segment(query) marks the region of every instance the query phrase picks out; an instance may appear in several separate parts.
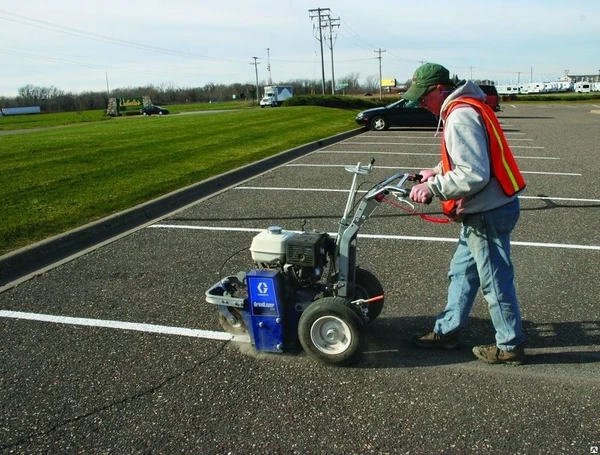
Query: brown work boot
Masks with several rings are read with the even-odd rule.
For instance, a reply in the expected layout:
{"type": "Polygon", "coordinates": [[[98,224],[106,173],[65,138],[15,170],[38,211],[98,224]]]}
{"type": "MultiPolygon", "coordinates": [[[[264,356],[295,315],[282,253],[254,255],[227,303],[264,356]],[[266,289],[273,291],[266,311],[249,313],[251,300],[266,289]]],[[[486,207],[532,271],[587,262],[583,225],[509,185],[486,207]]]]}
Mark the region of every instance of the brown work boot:
{"type": "Polygon", "coordinates": [[[506,351],[499,348],[494,344],[491,345],[475,346],[472,351],[477,358],[488,364],[498,364],[521,365],[525,362],[525,353],[523,348],[519,346],[511,351],[506,351]]]}
{"type": "Polygon", "coordinates": [[[458,348],[459,340],[458,333],[454,333],[443,335],[438,334],[434,332],[430,332],[424,335],[417,335],[413,336],[412,340],[415,345],[422,348],[434,348],[452,350],[458,348]]]}

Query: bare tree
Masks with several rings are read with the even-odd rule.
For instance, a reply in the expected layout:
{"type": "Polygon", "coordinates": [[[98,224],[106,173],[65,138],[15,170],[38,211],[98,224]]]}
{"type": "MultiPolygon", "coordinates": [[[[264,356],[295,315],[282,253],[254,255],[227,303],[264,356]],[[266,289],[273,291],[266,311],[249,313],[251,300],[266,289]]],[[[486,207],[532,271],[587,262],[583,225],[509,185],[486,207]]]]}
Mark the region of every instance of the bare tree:
{"type": "MultiPolygon", "coordinates": [[[[164,82],[158,85],[135,86],[115,88],[111,89],[111,97],[118,98],[135,98],[147,96],[156,104],[195,102],[207,102],[211,100],[224,101],[234,99],[249,99],[250,92],[254,91],[256,86],[255,80],[244,83],[237,83],[226,85],[211,82],[202,87],[177,87],[173,82],[164,82]]],[[[86,109],[106,109],[108,105],[108,97],[105,91],[95,92],[87,92],[76,94],[64,91],[52,86],[48,87],[41,87],[30,84],[18,88],[18,96],[14,98],[0,97],[0,107],[15,107],[33,105],[39,105],[44,112],[65,111],[76,111],[86,109]]],[[[292,86],[294,95],[319,94],[321,80],[301,79],[286,81],[273,81],[273,85],[281,85],[292,86]]],[[[352,73],[339,81],[348,84],[348,93],[359,89],[359,73],[352,73]]],[[[259,81],[259,88],[261,94],[266,81],[259,81]]]]}
{"type": "Polygon", "coordinates": [[[366,77],[366,87],[369,91],[373,91],[379,88],[379,76],[377,75],[371,75],[366,77]]]}

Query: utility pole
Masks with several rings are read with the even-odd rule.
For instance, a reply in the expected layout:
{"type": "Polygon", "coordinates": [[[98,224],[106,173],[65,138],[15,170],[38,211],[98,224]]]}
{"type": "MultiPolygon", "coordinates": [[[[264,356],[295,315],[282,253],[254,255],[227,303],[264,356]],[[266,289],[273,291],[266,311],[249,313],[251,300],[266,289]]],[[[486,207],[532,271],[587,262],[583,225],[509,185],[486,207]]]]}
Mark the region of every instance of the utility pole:
{"type": "Polygon", "coordinates": [[[382,75],[381,62],[382,58],[381,54],[387,51],[380,48],[378,50],[374,50],[374,52],[378,53],[380,55],[377,57],[379,60],[379,98],[381,101],[382,97],[382,75]]]}
{"type": "Polygon", "coordinates": [[[329,45],[331,53],[331,62],[332,82],[331,80],[332,95],[336,94],[335,93],[335,84],[334,65],[333,46],[334,48],[333,27],[339,27],[339,18],[334,19],[330,17],[327,17],[326,22],[329,22],[326,24],[329,28],[329,45]]]}
{"type": "Polygon", "coordinates": [[[530,82],[533,83],[533,67],[531,67],[530,70],[530,82]]]}
{"type": "Polygon", "coordinates": [[[256,86],[256,100],[258,106],[259,100],[259,92],[258,81],[258,77],[257,64],[258,66],[259,62],[257,62],[258,57],[252,57],[254,60],[254,62],[250,64],[255,66],[256,86]]]}
{"type": "MultiPolygon", "coordinates": [[[[322,80],[322,94],[325,94],[325,77],[324,62],[323,45],[322,26],[324,18],[329,17],[330,8],[318,8],[316,9],[309,9],[310,18],[313,19],[316,17],[318,18],[317,24],[318,24],[319,37],[314,36],[320,43],[321,58],[322,80]]],[[[313,32],[316,26],[313,23],[313,32]]]]}
{"type": "Polygon", "coordinates": [[[267,48],[268,62],[267,71],[268,69],[269,79],[268,78],[269,85],[272,85],[271,69],[270,60],[270,50],[271,49],[267,48]]]}

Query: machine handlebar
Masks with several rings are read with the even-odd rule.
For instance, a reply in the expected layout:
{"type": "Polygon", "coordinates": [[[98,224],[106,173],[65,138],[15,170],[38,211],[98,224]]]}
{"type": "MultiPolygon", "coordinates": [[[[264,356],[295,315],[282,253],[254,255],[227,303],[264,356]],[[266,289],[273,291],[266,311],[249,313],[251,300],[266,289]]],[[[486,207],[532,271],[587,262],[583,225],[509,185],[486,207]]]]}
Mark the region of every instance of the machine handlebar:
{"type": "Polygon", "coordinates": [[[421,174],[397,173],[379,183],[364,196],[366,200],[376,198],[381,195],[392,193],[396,193],[401,197],[407,197],[411,190],[403,186],[406,181],[419,182],[423,179],[421,174]],[[398,183],[394,184],[392,183],[398,180],[398,183]]]}

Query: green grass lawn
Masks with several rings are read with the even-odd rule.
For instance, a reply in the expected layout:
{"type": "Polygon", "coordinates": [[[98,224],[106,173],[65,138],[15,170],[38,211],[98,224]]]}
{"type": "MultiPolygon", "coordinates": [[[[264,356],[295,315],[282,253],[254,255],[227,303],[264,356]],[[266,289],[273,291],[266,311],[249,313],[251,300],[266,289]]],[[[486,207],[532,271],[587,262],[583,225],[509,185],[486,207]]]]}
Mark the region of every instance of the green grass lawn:
{"type": "MultiPolygon", "coordinates": [[[[7,131],[25,129],[42,128],[105,121],[119,121],[126,116],[115,118],[105,115],[104,110],[85,110],[87,111],[73,112],[47,113],[26,115],[8,116],[0,116],[0,131],[7,131]]],[[[251,108],[253,102],[234,101],[221,103],[192,103],[165,105],[172,113],[176,113],[203,110],[225,110],[251,108]]],[[[128,113],[127,117],[134,115],[139,115],[139,109],[128,113]]]]}
{"type": "Polygon", "coordinates": [[[105,120],[109,120],[112,118],[105,115],[103,110],[89,110],[91,111],[71,112],[65,112],[49,114],[37,114],[10,116],[0,116],[0,131],[6,131],[23,129],[40,128],[68,125],[81,123],[98,122],[105,120]]]}
{"type": "MultiPolygon", "coordinates": [[[[356,128],[354,111],[306,106],[274,109],[249,109],[221,113],[118,118],[107,121],[93,121],[88,124],[12,135],[0,136],[0,183],[3,213],[0,229],[0,255],[157,197],[172,191],[291,148],[356,128]]],[[[62,119],[64,114],[54,114],[62,119]]]]}

